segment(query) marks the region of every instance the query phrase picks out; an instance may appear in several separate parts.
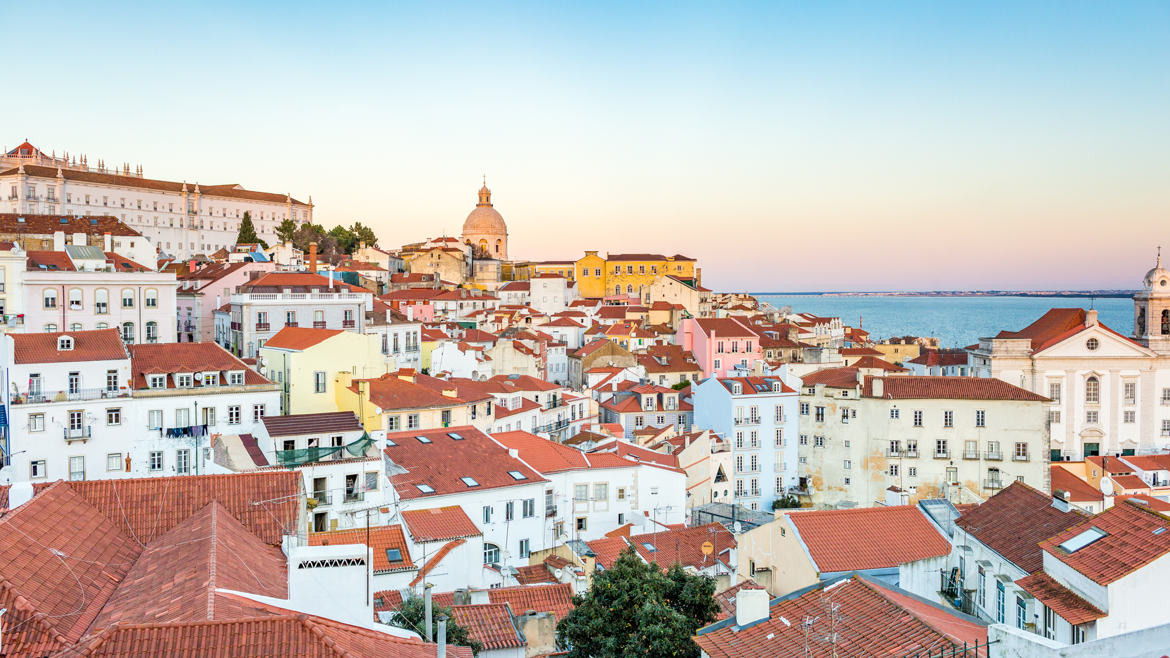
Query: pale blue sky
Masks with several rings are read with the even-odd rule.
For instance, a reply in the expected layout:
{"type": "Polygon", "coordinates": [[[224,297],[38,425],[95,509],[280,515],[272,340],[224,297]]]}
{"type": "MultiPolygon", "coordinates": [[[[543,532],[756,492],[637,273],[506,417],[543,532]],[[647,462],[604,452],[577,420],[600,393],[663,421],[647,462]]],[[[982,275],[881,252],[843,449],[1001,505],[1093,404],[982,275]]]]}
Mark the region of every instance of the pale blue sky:
{"type": "Polygon", "coordinates": [[[576,258],[584,249],[680,252],[700,258],[706,284],[719,288],[788,290],[1135,286],[1152,259],[1153,245],[1170,240],[1170,3],[952,3],[564,4],[199,3],[195,5],[43,2],[0,5],[0,22],[25,42],[10,43],[0,137],[10,147],[27,137],[40,147],[144,165],[148,176],[213,183],[238,182],[250,188],[314,198],[318,220],[328,225],[357,219],[373,225],[386,245],[458,232],[484,172],[511,230],[513,256],[534,259],[576,258]]]}

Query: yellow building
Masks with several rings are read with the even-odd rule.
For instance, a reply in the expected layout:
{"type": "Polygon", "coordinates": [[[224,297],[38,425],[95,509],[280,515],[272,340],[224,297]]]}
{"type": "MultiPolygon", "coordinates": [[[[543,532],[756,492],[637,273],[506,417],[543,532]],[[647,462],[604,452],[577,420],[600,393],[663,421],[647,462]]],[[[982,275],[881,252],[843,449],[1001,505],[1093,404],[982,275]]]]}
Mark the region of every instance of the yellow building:
{"type": "Polygon", "coordinates": [[[543,274],[551,274],[563,277],[570,280],[574,279],[576,275],[576,261],[543,261],[529,263],[529,267],[531,274],[531,278],[536,278],[543,274]]]}
{"type": "Polygon", "coordinates": [[[680,255],[668,256],[657,254],[608,254],[606,258],[600,257],[598,251],[586,251],[585,256],[575,262],[575,276],[581,297],[594,298],[618,295],[640,295],[644,286],[649,286],[661,275],[669,275],[688,282],[693,281],[696,286],[700,284],[701,270],[697,268],[695,259],[680,255]]]}
{"type": "Polygon", "coordinates": [[[383,430],[390,432],[413,430],[428,430],[465,425],[472,425],[483,431],[490,431],[492,420],[492,396],[475,391],[461,389],[455,384],[418,374],[408,368],[371,379],[357,379],[346,373],[339,373],[334,389],[337,410],[355,412],[366,431],[383,430]]]}
{"type": "Polygon", "coordinates": [[[465,253],[461,249],[447,246],[433,246],[402,254],[410,273],[436,274],[443,281],[461,284],[470,277],[469,263],[465,253]]]}
{"type": "Polygon", "coordinates": [[[293,327],[285,327],[271,338],[259,351],[258,356],[263,359],[266,376],[281,386],[281,414],[323,413],[337,411],[334,392],[334,382],[337,374],[343,372],[358,377],[377,377],[388,371],[387,359],[381,352],[380,337],[376,334],[361,334],[350,331],[293,327]]]}

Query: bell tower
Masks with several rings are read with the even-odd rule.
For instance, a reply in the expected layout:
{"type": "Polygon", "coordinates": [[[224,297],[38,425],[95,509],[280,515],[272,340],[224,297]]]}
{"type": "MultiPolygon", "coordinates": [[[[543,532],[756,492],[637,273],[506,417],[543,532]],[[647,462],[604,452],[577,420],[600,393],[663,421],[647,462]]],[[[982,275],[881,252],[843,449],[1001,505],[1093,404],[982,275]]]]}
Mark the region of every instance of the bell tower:
{"type": "Polygon", "coordinates": [[[1170,272],[1162,267],[1159,246],[1156,264],[1145,276],[1142,289],[1134,295],[1134,338],[1144,345],[1161,354],[1170,354],[1170,272]]]}

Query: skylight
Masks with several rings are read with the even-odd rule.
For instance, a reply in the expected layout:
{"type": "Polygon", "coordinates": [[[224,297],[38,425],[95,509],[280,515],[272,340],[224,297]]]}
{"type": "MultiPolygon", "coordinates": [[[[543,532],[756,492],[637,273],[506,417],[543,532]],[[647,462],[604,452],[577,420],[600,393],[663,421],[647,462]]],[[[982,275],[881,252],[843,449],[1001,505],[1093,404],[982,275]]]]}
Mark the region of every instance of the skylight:
{"type": "Polygon", "coordinates": [[[423,493],[433,493],[435,492],[434,488],[427,484],[415,484],[416,488],[423,493]]]}
{"type": "Polygon", "coordinates": [[[403,560],[401,549],[393,548],[386,549],[386,554],[387,558],[390,563],[402,562],[403,560]]]}
{"type": "Polygon", "coordinates": [[[1075,552],[1106,536],[1108,534],[1094,526],[1065,541],[1058,546],[1069,553],[1075,552]]]}
{"type": "Polygon", "coordinates": [[[448,433],[448,435],[451,439],[456,440],[463,440],[464,437],[457,433],[448,433]]]}
{"type": "Polygon", "coordinates": [[[525,475],[518,471],[513,470],[508,472],[511,477],[516,480],[524,480],[528,478],[525,475]]]}
{"type": "Polygon", "coordinates": [[[422,435],[419,435],[415,437],[419,442],[424,444],[428,444],[432,443],[431,439],[427,437],[422,435]]]}
{"type": "Polygon", "coordinates": [[[460,478],[463,483],[469,487],[476,487],[480,484],[474,479],[470,477],[464,477],[460,478]]]}
{"type": "Polygon", "coordinates": [[[397,445],[394,441],[388,438],[386,440],[386,445],[389,447],[396,447],[397,445]]]}
{"type": "Polygon", "coordinates": [[[656,547],[653,544],[648,542],[644,542],[642,545],[649,551],[654,552],[656,551],[656,547]]]}

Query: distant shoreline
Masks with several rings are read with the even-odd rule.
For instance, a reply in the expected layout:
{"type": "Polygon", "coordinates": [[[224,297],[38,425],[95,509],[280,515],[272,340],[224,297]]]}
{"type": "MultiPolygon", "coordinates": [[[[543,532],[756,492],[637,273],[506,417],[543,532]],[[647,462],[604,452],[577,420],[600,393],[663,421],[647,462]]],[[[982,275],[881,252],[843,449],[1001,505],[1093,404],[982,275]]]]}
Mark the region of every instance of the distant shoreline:
{"type": "Polygon", "coordinates": [[[755,292],[747,293],[756,296],[813,296],[836,297],[1048,297],[1081,298],[1131,298],[1137,291],[1129,290],[1067,291],[992,291],[882,291],[860,292],[834,291],[804,292],[755,292]]]}

